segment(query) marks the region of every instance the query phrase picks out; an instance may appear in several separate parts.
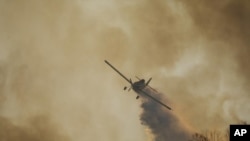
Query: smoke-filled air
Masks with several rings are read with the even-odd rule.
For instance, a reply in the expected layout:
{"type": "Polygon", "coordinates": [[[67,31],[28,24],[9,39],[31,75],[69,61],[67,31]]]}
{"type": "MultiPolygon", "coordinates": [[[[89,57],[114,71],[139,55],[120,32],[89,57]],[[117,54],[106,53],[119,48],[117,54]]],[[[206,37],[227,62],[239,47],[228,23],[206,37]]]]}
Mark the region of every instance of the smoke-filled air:
{"type": "Polygon", "coordinates": [[[0,141],[160,141],[190,141],[193,136],[206,131],[227,131],[229,124],[243,122],[250,123],[250,27],[250,0],[224,0],[216,1],[192,0],[188,1],[180,0],[156,0],[152,1],[130,0],[108,0],[104,1],[90,0],[0,0],[0,141]],[[103,62],[108,61],[134,82],[137,76],[146,80],[153,78],[145,91],[154,96],[172,108],[172,111],[167,109],[139,93],[141,97],[136,100],[137,93],[130,91],[123,91],[123,86],[130,86],[127,82],[103,62]]]}

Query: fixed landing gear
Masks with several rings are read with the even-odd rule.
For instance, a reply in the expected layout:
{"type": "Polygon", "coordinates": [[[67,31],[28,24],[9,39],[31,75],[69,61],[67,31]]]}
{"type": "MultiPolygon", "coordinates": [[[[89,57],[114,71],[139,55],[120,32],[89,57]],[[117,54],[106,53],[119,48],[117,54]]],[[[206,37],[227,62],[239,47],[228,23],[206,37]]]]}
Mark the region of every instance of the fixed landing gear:
{"type": "MultiPolygon", "coordinates": [[[[124,91],[127,90],[128,87],[125,86],[124,89],[124,91]]],[[[132,90],[131,89],[131,87],[129,87],[128,91],[132,90]]]]}

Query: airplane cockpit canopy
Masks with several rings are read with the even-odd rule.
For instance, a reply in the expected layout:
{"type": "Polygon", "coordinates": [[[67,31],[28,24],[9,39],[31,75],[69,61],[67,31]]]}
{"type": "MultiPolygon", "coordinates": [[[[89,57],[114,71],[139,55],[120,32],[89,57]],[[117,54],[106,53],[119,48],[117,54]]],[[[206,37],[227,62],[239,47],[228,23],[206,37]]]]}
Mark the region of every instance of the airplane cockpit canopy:
{"type": "Polygon", "coordinates": [[[145,83],[145,79],[141,79],[140,82],[141,83],[145,84],[143,83],[145,83]]]}

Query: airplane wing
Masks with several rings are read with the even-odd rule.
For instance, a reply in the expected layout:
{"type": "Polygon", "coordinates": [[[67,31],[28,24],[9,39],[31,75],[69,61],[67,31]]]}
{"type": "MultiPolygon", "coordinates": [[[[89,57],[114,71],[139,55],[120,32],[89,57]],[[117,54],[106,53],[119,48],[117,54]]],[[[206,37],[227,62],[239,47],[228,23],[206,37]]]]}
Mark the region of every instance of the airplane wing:
{"type": "Polygon", "coordinates": [[[126,77],[119,71],[106,60],[104,60],[106,64],[107,64],[113,69],[120,75],[128,82],[132,85],[132,81],[130,80],[126,77]]]}
{"type": "Polygon", "coordinates": [[[142,90],[138,90],[141,92],[145,95],[150,98],[156,102],[160,104],[166,108],[170,110],[172,110],[171,107],[168,106],[163,103],[155,98],[144,91],[142,90]]]}

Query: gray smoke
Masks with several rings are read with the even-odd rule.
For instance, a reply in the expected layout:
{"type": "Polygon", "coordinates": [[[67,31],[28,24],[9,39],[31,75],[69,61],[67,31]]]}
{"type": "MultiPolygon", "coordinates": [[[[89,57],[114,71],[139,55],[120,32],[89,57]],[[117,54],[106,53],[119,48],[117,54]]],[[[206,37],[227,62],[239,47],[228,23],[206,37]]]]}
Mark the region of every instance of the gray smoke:
{"type": "MultiPolygon", "coordinates": [[[[193,0],[189,1],[177,0],[160,0],[152,1],[130,0],[124,1],[108,0],[104,1],[96,0],[45,0],[41,1],[29,0],[0,0],[0,117],[4,118],[0,128],[0,135],[10,127],[14,130],[8,133],[20,132],[38,138],[40,134],[30,134],[31,131],[42,131],[37,126],[32,127],[33,123],[29,121],[35,117],[42,115],[50,122],[40,121],[46,127],[43,136],[60,140],[57,133],[65,133],[73,141],[93,140],[112,141],[126,141],[130,140],[143,141],[148,139],[140,122],[137,115],[141,114],[137,101],[133,100],[134,96],[122,94],[121,87],[125,82],[104,65],[103,59],[109,60],[128,77],[140,74],[144,78],[152,77],[157,81],[152,81],[151,86],[160,90],[173,102],[174,116],[168,115],[166,119],[177,122],[167,122],[168,124],[185,123],[190,125],[194,129],[199,131],[205,129],[225,129],[229,124],[239,120],[250,122],[250,93],[250,55],[250,27],[250,0],[227,0],[215,1],[193,0]]],[[[17,134],[5,134],[6,139],[15,138],[17,134]]],[[[146,130],[157,131],[156,129],[147,128],[146,130]]]]}
{"type": "Polygon", "coordinates": [[[24,124],[20,124],[14,123],[8,118],[1,116],[0,117],[0,141],[69,141],[69,139],[67,136],[60,132],[59,128],[56,127],[59,125],[57,125],[50,120],[50,119],[45,116],[41,115],[27,119],[29,120],[28,122],[24,124]]]}
{"type": "MultiPolygon", "coordinates": [[[[145,125],[150,129],[154,136],[155,140],[156,141],[185,141],[191,138],[191,133],[180,120],[177,115],[174,114],[174,111],[171,111],[167,109],[158,103],[146,97],[141,93],[138,94],[142,97],[142,102],[141,106],[143,110],[142,115],[141,113],[140,120],[141,120],[143,125],[145,125]]],[[[143,92],[146,92],[151,95],[157,98],[163,100],[162,95],[155,90],[150,87],[146,87],[143,92]]],[[[169,104],[167,100],[164,100],[167,105],[167,103],[169,104]]]]}

